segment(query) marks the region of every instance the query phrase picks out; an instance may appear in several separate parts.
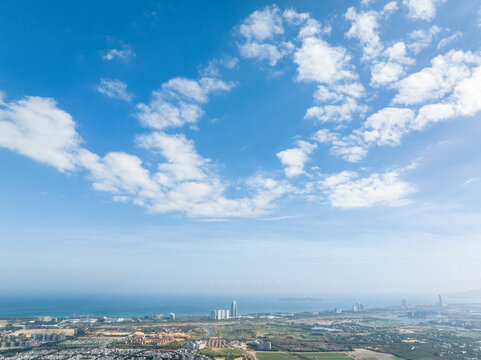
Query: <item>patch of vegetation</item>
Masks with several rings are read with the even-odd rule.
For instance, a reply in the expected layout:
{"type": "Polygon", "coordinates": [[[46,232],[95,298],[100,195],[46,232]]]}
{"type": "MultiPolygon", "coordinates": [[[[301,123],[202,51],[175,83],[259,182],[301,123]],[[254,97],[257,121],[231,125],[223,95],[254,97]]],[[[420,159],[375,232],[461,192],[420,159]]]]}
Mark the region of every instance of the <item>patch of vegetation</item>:
{"type": "Polygon", "coordinates": [[[349,359],[349,357],[345,354],[341,352],[317,352],[309,353],[311,352],[307,352],[305,353],[296,353],[296,356],[303,360],[332,360],[345,359],[349,359]]]}
{"type": "Polygon", "coordinates": [[[260,360],[335,360],[350,359],[347,355],[341,352],[315,352],[295,353],[273,352],[257,352],[256,357],[260,360]]]}
{"type": "Polygon", "coordinates": [[[233,349],[215,349],[217,350],[209,349],[204,349],[199,351],[199,353],[208,356],[213,359],[218,358],[232,359],[241,357],[243,356],[243,352],[239,350],[233,349]]]}
{"type": "Polygon", "coordinates": [[[256,358],[259,360],[300,360],[300,358],[296,356],[296,355],[292,353],[274,352],[256,352],[256,358]]]}

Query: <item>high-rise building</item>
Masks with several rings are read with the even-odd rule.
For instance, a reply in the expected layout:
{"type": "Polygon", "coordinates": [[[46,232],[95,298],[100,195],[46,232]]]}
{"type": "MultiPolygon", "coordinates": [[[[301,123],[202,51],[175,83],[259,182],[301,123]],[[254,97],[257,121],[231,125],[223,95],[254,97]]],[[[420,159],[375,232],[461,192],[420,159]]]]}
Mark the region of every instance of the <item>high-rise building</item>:
{"type": "Polygon", "coordinates": [[[236,318],[238,314],[237,305],[237,301],[235,300],[233,300],[231,304],[231,317],[236,318]]]}
{"type": "Polygon", "coordinates": [[[408,305],[407,307],[407,303],[406,299],[402,299],[402,303],[401,308],[403,309],[407,309],[408,305]]]}
{"type": "Polygon", "coordinates": [[[220,310],[211,310],[210,314],[210,318],[214,320],[225,320],[230,318],[230,311],[228,310],[218,309],[220,310]]]}
{"type": "Polygon", "coordinates": [[[174,320],[175,320],[175,314],[174,313],[170,313],[170,318],[174,320]]]}
{"type": "Polygon", "coordinates": [[[353,305],[352,310],[354,312],[364,311],[364,305],[359,302],[357,302],[357,303],[353,305]]]}
{"type": "Polygon", "coordinates": [[[217,319],[220,320],[225,319],[225,310],[217,310],[217,319]]]}
{"type": "Polygon", "coordinates": [[[442,307],[443,305],[444,307],[444,303],[441,295],[438,295],[438,299],[439,299],[438,305],[442,307]]]}

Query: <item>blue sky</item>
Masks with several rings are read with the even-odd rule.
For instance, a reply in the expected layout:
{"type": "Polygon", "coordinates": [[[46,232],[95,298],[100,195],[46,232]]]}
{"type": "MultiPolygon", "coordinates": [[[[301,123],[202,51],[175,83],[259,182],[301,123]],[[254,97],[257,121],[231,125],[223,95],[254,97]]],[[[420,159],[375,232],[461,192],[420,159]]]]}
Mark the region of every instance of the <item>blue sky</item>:
{"type": "Polygon", "coordinates": [[[475,0],[301,1],[214,1],[64,2],[4,1],[0,6],[0,189],[0,278],[4,292],[94,292],[306,294],[416,294],[447,293],[481,287],[480,245],[481,215],[481,166],[479,138],[481,133],[481,9],[475,0]]]}

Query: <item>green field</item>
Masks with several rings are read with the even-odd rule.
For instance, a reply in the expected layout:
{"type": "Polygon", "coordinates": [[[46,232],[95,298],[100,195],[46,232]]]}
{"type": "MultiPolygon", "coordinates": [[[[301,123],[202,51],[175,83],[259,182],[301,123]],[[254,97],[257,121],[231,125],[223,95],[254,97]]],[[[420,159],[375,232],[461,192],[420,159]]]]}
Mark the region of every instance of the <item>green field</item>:
{"type": "Polygon", "coordinates": [[[349,357],[343,353],[337,352],[314,352],[294,353],[272,352],[256,352],[256,356],[258,360],[336,360],[349,359],[349,357]]]}
{"type": "Polygon", "coordinates": [[[259,360],[301,360],[300,358],[296,356],[292,353],[271,352],[256,352],[256,358],[259,360]]]}
{"type": "Polygon", "coordinates": [[[349,358],[346,354],[339,352],[304,352],[302,353],[296,353],[296,355],[300,357],[303,360],[327,360],[325,359],[332,360],[345,359],[349,359],[349,358]]]}
{"type": "Polygon", "coordinates": [[[228,357],[232,358],[237,357],[241,357],[243,356],[243,352],[239,350],[233,349],[218,349],[214,350],[210,349],[204,349],[200,351],[200,354],[206,355],[212,358],[226,358],[228,357]]]}
{"type": "Polygon", "coordinates": [[[285,324],[281,325],[277,324],[276,325],[268,324],[251,324],[247,325],[234,325],[219,327],[215,327],[216,336],[228,340],[250,340],[257,337],[278,338],[288,337],[295,340],[315,340],[321,336],[321,333],[312,330],[312,327],[301,324],[285,324]]]}

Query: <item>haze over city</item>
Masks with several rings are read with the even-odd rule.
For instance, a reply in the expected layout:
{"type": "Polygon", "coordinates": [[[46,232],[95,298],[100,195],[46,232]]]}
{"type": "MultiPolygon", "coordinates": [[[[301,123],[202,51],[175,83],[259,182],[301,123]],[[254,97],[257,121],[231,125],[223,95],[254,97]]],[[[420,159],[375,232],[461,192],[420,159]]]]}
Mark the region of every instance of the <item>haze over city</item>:
{"type": "Polygon", "coordinates": [[[284,296],[395,296],[431,297],[481,289],[481,144],[481,10],[479,0],[248,1],[191,1],[43,1],[1,1],[0,12],[0,295],[25,294],[170,294],[284,296]]]}

